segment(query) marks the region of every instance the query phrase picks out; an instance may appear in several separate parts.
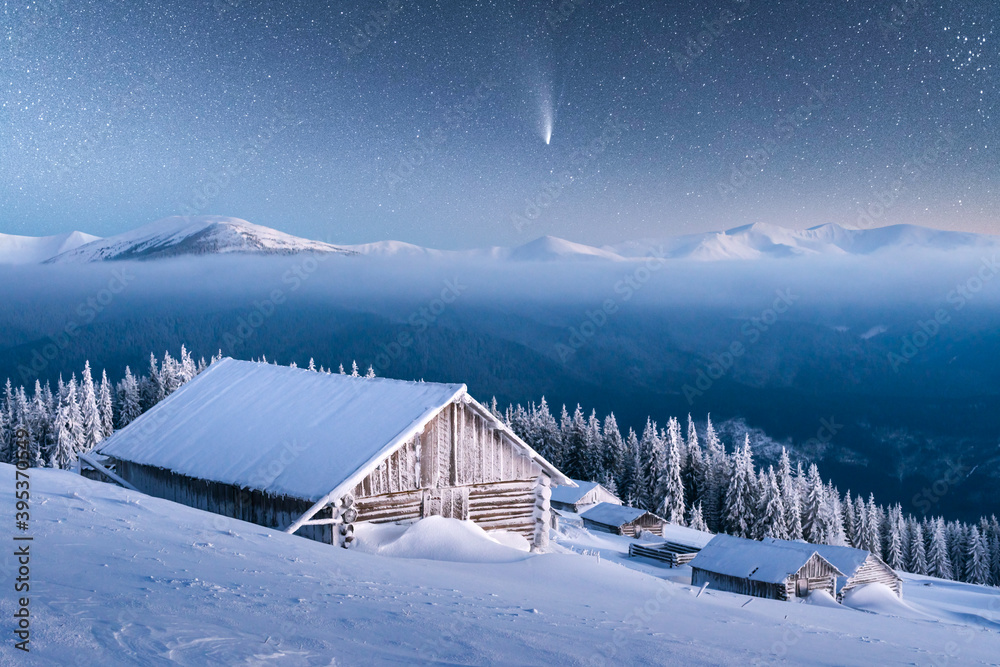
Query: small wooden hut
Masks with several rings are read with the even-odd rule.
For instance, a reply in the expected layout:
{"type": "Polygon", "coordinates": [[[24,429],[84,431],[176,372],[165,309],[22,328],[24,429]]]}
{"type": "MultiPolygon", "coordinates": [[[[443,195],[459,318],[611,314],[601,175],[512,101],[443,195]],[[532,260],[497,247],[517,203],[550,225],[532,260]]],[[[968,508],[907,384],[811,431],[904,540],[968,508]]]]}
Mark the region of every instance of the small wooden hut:
{"type": "Polygon", "coordinates": [[[604,502],[619,505],[623,504],[620,499],[597,482],[590,482],[578,480],[572,480],[577,486],[556,486],[552,490],[551,504],[553,508],[577,513],[593,505],[604,502]]]}
{"type": "Polygon", "coordinates": [[[354,523],[410,521],[433,515],[473,520],[485,529],[502,529],[522,534],[538,549],[548,545],[550,484],[574,484],[468,394],[465,384],[442,384],[340,375],[223,358],[103,443],[100,450],[122,478],[147,494],[344,547],[352,541],[354,523]]]}
{"type": "Polygon", "coordinates": [[[602,502],[585,511],[581,516],[585,528],[634,538],[639,530],[647,531],[661,536],[666,520],[645,510],[606,502],[602,502]]]}
{"type": "Polygon", "coordinates": [[[902,578],[878,556],[868,551],[844,546],[816,545],[798,541],[779,540],[771,538],[764,538],[765,543],[782,545],[806,551],[815,551],[843,572],[844,576],[838,577],[836,581],[836,599],[841,602],[845,594],[851,589],[871,583],[883,584],[892,590],[898,597],[902,598],[902,578]]]}
{"type": "Polygon", "coordinates": [[[824,590],[834,597],[837,577],[845,576],[841,571],[813,549],[809,550],[751,540],[721,534],[715,536],[690,563],[692,570],[692,585],[699,586],[707,584],[716,589],[746,595],[781,600],[789,600],[808,595],[811,591],[824,590]]]}

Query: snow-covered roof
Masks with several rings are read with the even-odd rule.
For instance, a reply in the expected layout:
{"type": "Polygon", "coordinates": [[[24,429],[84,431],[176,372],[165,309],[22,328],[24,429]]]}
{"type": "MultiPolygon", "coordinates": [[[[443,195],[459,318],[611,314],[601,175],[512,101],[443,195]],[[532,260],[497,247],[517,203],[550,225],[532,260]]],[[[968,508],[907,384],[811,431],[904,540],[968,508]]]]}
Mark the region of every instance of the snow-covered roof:
{"type": "MultiPolygon", "coordinates": [[[[774,543],[768,543],[720,534],[714,537],[698,554],[691,562],[689,566],[718,574],[742,578],[767,583],[784,583],[790,575],[799,571],[817,552],[815,548],[805,549],[774,543]]],[[[839,571],[835,574],[845,574],[839,571]]]]}
{"type": "Polygon", "coordinates": [[[832,564],[846,576],[850,577],[864,564],[870,555],[869,551],[844,546],[816,545],[801,541],[791,541],[766,538],[762,541],[766,543],[798,549],[803,552],[816,552],[832,564]]]}
{"type": "Polygon", "coordinates": [[[553,487],[551,491],[551,501],[572,504],[576,503],[592,490],[600,485],[596,482],[590,482],[578,480],[573,480],[577,485],[576,487],[568,486],[563,486],[553,487]]]}
{"type": "Polygon", "coordinates": [[[646,510],[605,502],[594,505],[594,506],[581,514],[581,517],[594,522],[606,525],[618,527],[627,524],[648,513],[646,510]]]}
{"type": "Polygon", "coordinates": [[[165,468],[184,475],[315,501],[343,486],[353,486],[390,453],[407,441],[444,407],[466,392],[466,385],[354,377],[223,358],[111,438],[100,449],[102,454],[131,462],[165,468]]]}

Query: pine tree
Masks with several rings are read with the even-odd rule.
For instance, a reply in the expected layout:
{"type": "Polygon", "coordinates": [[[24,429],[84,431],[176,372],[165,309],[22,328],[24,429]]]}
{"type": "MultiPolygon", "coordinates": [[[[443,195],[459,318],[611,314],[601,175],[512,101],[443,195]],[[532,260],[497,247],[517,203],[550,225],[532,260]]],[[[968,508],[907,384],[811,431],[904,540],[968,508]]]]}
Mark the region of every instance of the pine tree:
{"type": "Polygon", "coordinates": [[[769,467],[767,472],[762,472],[759,477],[760,495],[756,510],[756,523],[753,531],[755,539],[762,539],[766,537],[785,540],[789,538],[786,523],[786,511],[773,467],[769,467]]]}
{"type": "Polygon", "coordinates": [[[945,539],[952,568],[953,578],[957,580],[961,579],[966,569],[966,564],[967,542],[964,527],[956,521],[945,523],[945,539]]]}
{"type": "Polygon", "coordinates": [[[77,399],[76,381],[74,377],[65,385],[60,393],[59,407],[56,415],[55,444],[51,464],[54,468],[68,469],[76,463],[78,452],[83,448],[84,438],[81,415],[77,399]]]}
{"type": "Polygon", "coordinates": [[[884,559],[889,566],[896,570],[902,570],[904,566],[904,536],[905,526],[901,506],[897,504],[890,509],[885,527],[885,546],[884,559]]]}
{"type": "Polygon", "coordinates": [[[700,531],[707,532],[708,528],[705,522],[701,503],[699,503],[692,508],[690,520],[688,524],[689,528],[700,531]]]}
{"type": "Polygon", "coordinates": [[[572,417],[568,416],[564,408],[561,430],[563,439],[562,448],[565,454],[564,465],[564,471],[573,479],[589,480],[591,455],[588,450],[589,446],[587,424],[580,405],[577,405],[572,417]]]}
{"type": "Polygon", "coordinates": [[[559,469],[563,464],[564,454],[559,426],[549,409],[544,395],[539,405],[534,411],[534,418],[537,435],[537,451],[559,469]]]}
{"type": "Polygon", "coordinates": [[[365,377],[369,379],[377,377],[376,376],[373,366],[370,365],[367,370],[365,376],[365,377]]]}
{"type": "Polygon", "coordinates": [[[927,560],[924,532],[922,527],[919,522],[914,519],[909,523],[909,558],[906,569],[913,574],[927,575],[929,571],[927,560]]]}
{"type": "Polygon", "coordinates": [[[723,530],[722,511],[729,474],[728,461],[723,447],[716,433],[709,414],[706,419],[705,440],[706,480],[706,489],[703,495],[703,505],[705,519],[710,531],[719,532],[723,530]]]}
{"type": "Polygon", "coordinates": [[[307,368],[307,370],[311,371],[316,372],[317,368],[316,367],[315,362],[313,357],[310,357],[307,368]]]}
{"type": "Polygon", "coordinates": [[[106,372],[102,370],[102,377],[97,396],[97,405],[100,418],[102,439],[109,437],[114,433],[114,414],[112,392],[111,384],[108,379],[106,372]]]}
{"type": "Polygon", "coordinates": [[[15,425],[14,415],[15,403],[15,394],[9,377],[5,382],[4,398],[0,408],[3,412],[3,420],[6,425],[6,431],[2,440],[0,440],[0,460],[7,462],[14,463],[16,458],[14,439],[15,425]]]}
{"type": "Polygon", "coordinates": [[[118,406],[119,404],[118,424],[119,428],[123,428],[129,425],[133,421],[142,413],[141,396],[138,383],[132,374],[129,367],[126,366],[124,378],[117,384],[118,406]]]}
{"type": "Polygon", "coordinates": [[[855,527],[857,522],[855,507],[850,490],[846,494],[842,505],[843,513],[843,519],[845,530],[845,535],[848,545],[858,549],[858,537],[855,531],[855,527]]]}
{"type": "Polygon", "coordinates": [[[27,450],[24,455],[28,465],[32,465],[37,456],[37,452],[32,452],[35,448],[36,437],[32,430],[32,418],[28,400],[23,385],[15,391],[15,402],[12,416],[13,424],[12,429],[13,447],[11,461],[15,463],[21,459],[22,454],[18,451],[17,434],[21,433],[21,438],[26,441],[27,450]]]}
{"type": "Polygon", "coordinates": [[[826,487],[825,496],[826,500],[822,516],[824,525],[825,544],[836,546],[845,546],[847,542],[843,521],[839,490],[830,483],[826,487]]]}
{"type": "Polygon", "coordinates": [[[668,423],[666,443],[666,456],[665,465],[661,472],[661,478],[658,485],[659,494],[662,498],[660,509],[664,518],[672,524],[683,525],[684,521],[685,505],[684,488],[681,473],[681,468],[683,453],[681,447],[680,428],[676,419],[672,418],[668,423]]]}
{"type": "Polygon", "coordinates": [[[748,538],[752,536],[757,502],[756,485],[756,477],[748,435],[746,435],[744,445],[735,451],[732,458],[732,474],[726,493],[723,509],[724,522],[727,532],[736,536],[748,538]]]}
{"type": "Polygon", "coordinates": [[[606,477],[602,462],[602,449],[603,437],[600,420],[596,417],[596,411],[592,411],[586,423],[585,440],[583,455],[585,479],[599,482],[606,477]]]}
{"type": "Polygon", "coordinates": [[[80,451],[91,452],[103,439],[103,425],[97,402],[97,397],[89,361],[87,361],[82,374],[78,397],[81,416],[81,425],[83,438],[80,451]]]}
{"type": "Polygon", "coordinates": [[[45,391],[38,380],[36,380],[31,409],[32,419],[32,429],[37,445],[36,457],[31,465],[35,467],[41,467],[45,465],[52,445],[52,435],[51,431],[52,417],[45,391]]]}
{"type": "Polygon", "coordinates": [[[875,502],[873,494],[870,494],[869,500],[865,509],[866,515],[861,538],[863,548],[879,557],[882,557],[881,538],[882,512],[875,502]]]}
{"type": "Polygon", "coordinates": [[[359,377],[359,373],[358,368],[356,361],[352,360],[352,364],[351,377],[359,377]]]}
{"type": "Polygon", "coordinates": [[[614,480],[617,488],[622,478],[625,458],[625,443],[621,435],[615,416],[612,412],[605,418],[602,429],[602,467],[604,474],[614,480]]]}
{"type": "Polygon", "coordinates": [[[970,583],[984,585],[990,581],[990,569],[988,545],[984,536],[976,526],[972,526],[969,531],[967,550],[965,575],[964,580],[970,583]]]}
{"type": "Polygon", "coordinates": [[[630,428],[625,444],[625,451],[622,474],[618,487],[621,499],[629,506],[640,506],[639,496],[643,488],[645,488],[645,483],[641,476],[642,465],[639,440],[634,430],[630,428]]]}
{"type": "Polygon", "coordinates": [[[144,382],[140,383],[143,389],[143,411],[147,410],[162,401],[165,396],[165,390],[157,360],[154,354],[150,353],[150,368],[144,382]]]}
{"type": "Polygon", "coordinates": [[[939,517],[931,523],[930,545],[927,552],[928,570],[929,575],[945,579],[951,579],[953,575],[952,565],[947,550],[944,521],[939,517]]]}
{"type": "Polygon", "coordinates": [[[825,487],[820,477],[817,465],[813,462],[809,468],[807,483],[807,492],[802,510],[802,519],[803,539],[814,544],[824,544],[826,537],[823,522],[822,515],[825,510],[824,505],[826,501],[825,487]]]}
{"type": "Polygon", "coordinates": [[[657,487],[664,463],[663,446],[655,423],[648,419],[639,443],[639,449],[641,466],[639,475],[643,485],[636,496],[640,508],[652,511],[657,507],[657,487]]]}

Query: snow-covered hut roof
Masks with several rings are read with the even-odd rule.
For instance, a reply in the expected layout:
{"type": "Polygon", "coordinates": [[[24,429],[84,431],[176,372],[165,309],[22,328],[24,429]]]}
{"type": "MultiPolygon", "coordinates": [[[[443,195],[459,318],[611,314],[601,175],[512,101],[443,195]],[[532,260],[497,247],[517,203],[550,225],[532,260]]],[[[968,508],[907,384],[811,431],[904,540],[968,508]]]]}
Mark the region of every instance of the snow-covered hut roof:
{"type": "MultiPolygon", "coordinates": [[[[714,537],[698,554],[690,563],[691,567],[719,574],[767,583],[784,583],[790,575],[799,571],[817,552],[815,548],[805,549],[773,543],[768,543],[721,534],[714,537]]],[[[838,574],[845,574],[838,569],[838,574]]]]}
{"type": "MultiPolygon", "coordinates": [[[[107,441],[100,449],[102,454],[135,463],[163,468],[192,477],[315,501],[332,493],[350,490],[391,453],[420,431],[440,410],[456,399],[467,400],[466,385],[353,377],[226,358],[215,363],[107,441]]],[[[532,458],[563,484],[569,481],[557,470],[521,442],[532,458]]]]}
{"type": "Polygon", "coordinates": [[[618,527],[623,526],[648,513],[646,510],[605,502],[601,502],[579,515],[583,518],[604,525],[618,527]]]}
{"type": "Polygon", "coordinates": [[[764,538],[764,543],[798,549],[803,552],[815,552],[831,563],[846,576],[851,577],[864,564],[870,555],[869,551],[844,546],[816,545],[801,541],[780,540],[772,538],[764,538]]]}
{"type": "Polygon", "coordinates": [[[551,491],[551,501],[572,504],[576,503],[592,490],[600,485],[596,482],[590,482],[578,480],[573,480],[577,485],[576,487],[568,486],[563,486],[553,487],[551,491]]]}

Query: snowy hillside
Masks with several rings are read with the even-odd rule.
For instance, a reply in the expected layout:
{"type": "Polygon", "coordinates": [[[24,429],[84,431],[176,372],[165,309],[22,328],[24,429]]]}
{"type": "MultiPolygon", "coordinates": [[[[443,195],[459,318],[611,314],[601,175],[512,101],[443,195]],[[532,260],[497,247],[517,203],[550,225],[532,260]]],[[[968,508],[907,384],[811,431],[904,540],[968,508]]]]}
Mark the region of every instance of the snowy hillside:
{"type": "Polygon", "coordinates": [[[47,260],[54,263],[85,263],[105,260],[150,259],[187,255],[225,254],[234,253],[249,254],[282,255],[302,252],[352,254],[349,250],[329,244],[300,238],[235,218],[219,216],[175,216],[162,219],[129,232],[92,242],[47,260]]]}
{"type": "Polygon", "coordinates": [[[515,247],[489,247],[465,250],[439,250],[404,242],[388,240],[356,245],[336,245],[300,238],[234,218],[218,216],[174,216],[104,240],[75,232],[64,236],[36,238],[0,235],[0,263],[87,263],[105,260],[148,259],[185,255],[228,254],[292,254],[300,252],[342,253],[381,258],[416,258],[430,260],[491,260],[499,262],[560,262],[586,260],[624,261],[644,259],[651,256],[707,262],[809,256],[832,256],[867,255],[921,249],[936,251],[1000,247],[1000,237],[937,230],[909,225],[899,225],[864,230],[844,228],[830,223],[801,231],[762,223],[717,232],[625,242],[601,248],[546,235],[515,247]]]}
{"type": "Polygon", "coordinates": [[[631,242],[605,247],[609,251],[628,257],[647,256],[653,249],[663,248],[667,257],[711,261],[768,257],[777,258],[813,255],[868,255],[874,253],[921,248],[944,251],[962,248],[1000,248],[1000,237],[938,230],[911,225],[898,225],[869,229],[848,229],[835,224],[826,224],[803,230],[795,230],[765,223],[757,223],[725,231],[631,242]]]}
{"type": "Polygon", "coordinates": [[[37,264],[62,253],[70,251],[89,243],[100,240],[99,237],[75,231],[69,233],[52,236],[40,237],[34,237],[11,235],[0,233],[0,264],[37,264]]]}
{"type": "MultiPolygon", "coordinates": [[[[80,655],[90,664],[271,664],[294,665],[412,664],[600,664],[737,665],[774,663],[844,665],[995,664],[1000,653],[1000,598],[997,590],[908,576],[903,605],[867,591],[854,602],[872,614],[847,607],[776,602],[708,590],[702,595],[684,583],[685,572],[621,557],[623,538],[595,534],[570,525],[553,554],[531,555],[452,520],[434,521],[369,537],[371,552],[342,550],[88,480],[65,471],[32,470],[32,544],[31,568],[32,664],[73,664],[80,655]],[[450,561],[427,560],[458,549],[463,551],[450,561]]],[[[13,468],[3,464],[2,512],[13,517],[13,468]]],[[[15,605],[11,595],[0,596],[0,613],[10,619],[15,605]]],[[[7,549],[0,564],[9,581],[16,561],[7,549]]],[[[14,652],[8,638],[2,651],[5,658],[14,652]]]]}

